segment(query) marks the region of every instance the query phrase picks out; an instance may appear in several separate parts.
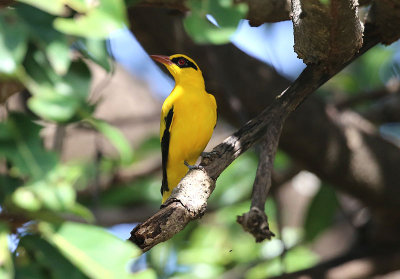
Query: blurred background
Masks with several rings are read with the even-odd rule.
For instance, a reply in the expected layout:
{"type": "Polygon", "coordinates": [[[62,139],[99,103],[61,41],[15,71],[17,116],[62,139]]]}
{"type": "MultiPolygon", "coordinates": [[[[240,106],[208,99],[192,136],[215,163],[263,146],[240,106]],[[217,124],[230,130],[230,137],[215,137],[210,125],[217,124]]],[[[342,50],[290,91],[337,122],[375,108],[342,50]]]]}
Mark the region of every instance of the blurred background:
{"type": "Polygon", "coordinates": [[[374,47],[332,79],[303,104],[288,121],[275,161],[272,188],[266,206],[271,229],[277,236],[271,240],[258,243],[236,223],[236,217],[248,211],[258,160],[257,147],[240,156],[223,172],[209,201],[206,214],[169,240],[156,246],[141,256],[138,249],[126,241],[135,226],[154,214],[160,208],[161,160],[159,137],[159,118],[162,103],[175,84],[170,76],[149,58],[149,54],[185,53],[197,62],[205,77],[207,90],[215,95],[219,109],[218,125],[206,150],[210,150],[265,107],[301,73],[305,66],[293,50],[293,30],[291,21],[267,23],[254,27],[245,18],[247,4],[213,7],[191,5],[192,13],[183,18],[183,13],[157,8],[143,7],[131,1],[101,1],[98,6],[78,1],[25,1],[3,5],[0,10],[0,119],[0,278],[218,278],[285,278],[283,274],[314,267],[321,268],[321,263],[336,259],[336,267],[345,262],[358,270],[357,277],[346,277],[346,269],[336,270],[336,276],[325,278],[368,278],[384,273],[378,278],[400,278],[399,250],[387,252],[386,247],[398,247],[398,207],[383,199],[388,195],[398,195],[398,190],[378,190],[388,184],[398,186],[399,157],[400,135],[400,43],[374,47]],[[377,257],[388,264],[380,266],[373,260],[377,257]],[[358,262],[365,258],[369,263],[358,262]]]}

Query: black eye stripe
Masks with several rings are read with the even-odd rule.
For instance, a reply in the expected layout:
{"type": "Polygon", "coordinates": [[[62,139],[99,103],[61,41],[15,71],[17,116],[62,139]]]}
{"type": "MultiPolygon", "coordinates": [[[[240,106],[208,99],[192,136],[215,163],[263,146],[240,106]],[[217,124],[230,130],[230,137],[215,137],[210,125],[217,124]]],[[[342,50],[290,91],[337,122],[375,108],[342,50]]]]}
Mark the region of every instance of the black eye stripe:
{"type": "Polygon", "coordinates": [[[194,63],[183,57],[176,57],[171,60],[171,61],[179,67],[182,68],[186,68],[190,67],[196,70],[198,70],[197,66],[194,63]],[[180,63],[178,62],[182,59],[187,63],[182,64],[182,62],[180,63]]]}

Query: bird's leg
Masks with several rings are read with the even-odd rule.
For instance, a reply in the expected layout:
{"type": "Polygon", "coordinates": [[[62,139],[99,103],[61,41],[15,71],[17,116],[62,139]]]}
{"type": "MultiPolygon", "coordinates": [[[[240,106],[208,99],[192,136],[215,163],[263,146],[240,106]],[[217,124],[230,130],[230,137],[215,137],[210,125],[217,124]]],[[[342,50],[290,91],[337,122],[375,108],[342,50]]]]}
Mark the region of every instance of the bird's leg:
{"type": "Polygon", "coordinates": [[[199,165],[190,165],[185,159],[184,163],[186,167],[187,166],[189,170],[199,169],[203,169],[203,167],[199,165]]]}

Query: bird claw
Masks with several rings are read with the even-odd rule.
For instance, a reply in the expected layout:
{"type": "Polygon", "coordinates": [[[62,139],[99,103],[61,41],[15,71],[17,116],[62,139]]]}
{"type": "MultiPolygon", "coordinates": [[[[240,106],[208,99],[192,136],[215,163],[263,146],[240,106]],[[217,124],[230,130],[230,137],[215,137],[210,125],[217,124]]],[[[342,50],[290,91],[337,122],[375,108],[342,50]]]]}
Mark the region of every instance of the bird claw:
{"type": "Polygon", "coordinates": [[[201,169],[205,169],[201,166],[199,165],[191,165],[186,161],[184,161],[185,166],[187,166],[189,170],[201,169]]]}

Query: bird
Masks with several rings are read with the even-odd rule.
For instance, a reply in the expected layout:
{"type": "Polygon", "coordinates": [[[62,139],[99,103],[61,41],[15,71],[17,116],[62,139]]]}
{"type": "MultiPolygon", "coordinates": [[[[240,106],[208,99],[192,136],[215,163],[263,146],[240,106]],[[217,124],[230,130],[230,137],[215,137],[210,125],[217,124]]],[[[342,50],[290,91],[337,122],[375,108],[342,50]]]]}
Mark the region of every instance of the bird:
{"type": "Polygon", "coordinates": [[[163,103],[161,111],[160,128],[160,138],[162,158],[162,183],[161,187],[162,205],[168,199],[172,191],[186,174],[189,169],[193,168],[198,158],[204,150],[211,137],[217,121],[217,105],[214,96],[206,92],[204,79],[201,70],[194,60],[183,54],[175,54],[170,56],[160,55],[149,55],[152,59],[164,65],[173,77],[175,81],[175,86],[163,103]]]}

